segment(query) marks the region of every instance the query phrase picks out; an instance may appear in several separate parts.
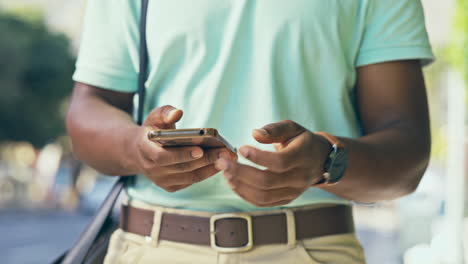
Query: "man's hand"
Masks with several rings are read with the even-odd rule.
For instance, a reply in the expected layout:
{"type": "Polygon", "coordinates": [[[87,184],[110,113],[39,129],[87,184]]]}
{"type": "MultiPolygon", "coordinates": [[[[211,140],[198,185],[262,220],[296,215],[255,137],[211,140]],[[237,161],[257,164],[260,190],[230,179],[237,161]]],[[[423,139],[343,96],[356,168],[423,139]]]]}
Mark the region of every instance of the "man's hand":
{"type": "Polygon", "coordinates": [[[221,148],[205,150],[197,146],[164,148],[157,143],[153,142],[148,139],[148,133],[150,129],[175,129],[175,123],[179,121],[182,116],[182,111],[171,106],[164,106],[156,108],[150,113],[142,126],[137,128],[135,140],[131,141],[129,149],[132,157],[132,164],[137,167],[137,170],[144,173],[150,180],[160,187],[170,192],[174,192],[206,179],[218,172],[213,163],[218,159],[222,157],[228,160],[235,160],[235,157],[225,148],[221,148]]]}
{"type": "Polygon", "coordinates": [[[239,150],[242,156],[257,164],[267,168],[264,170],[241,164],[229,159],[221,158],[216,163],[216,168],[224,171],[224,175],[233,190],[245,200],[259,207],[268,207],[284,205],[289,203],[298,197],[313,184],[319,181],[323,171],[323,166],[330,149],[329,143],[321,137],[309,131],[292,121],[287,120],[267,125],[262,128],[253,131],[253,136],[258,142],[266,144],[274,144],[277,151],[273,152],[264,151],[250,146],[242,146],[239,150]]]}

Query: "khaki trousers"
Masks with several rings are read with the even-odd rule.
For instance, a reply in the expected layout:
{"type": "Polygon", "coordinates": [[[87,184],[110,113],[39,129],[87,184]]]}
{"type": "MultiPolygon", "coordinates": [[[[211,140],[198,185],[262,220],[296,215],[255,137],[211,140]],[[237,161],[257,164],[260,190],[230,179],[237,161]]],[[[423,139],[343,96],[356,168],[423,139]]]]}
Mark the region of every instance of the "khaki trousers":
{"type": "MultiPolygon", "coordinates": [[[[152,232],[152,238],[125,232],[120,229],[114,232],[111,238],[108,251],[104,263],[109,264],[213,264],[269,264],[282,263],[305,264],[320,264],[324,263],[337,264],[365,264],[365,259],[363,250],[354,233],[325,236],[316,238],[297,240],[294,246],[278,244],[255,246],[250,251],[237,253],[220,253],[208,246],[197,245],[163,240],[158,241],[159,225],[154,225],[152,232]]],[[[161,212],[166,212],[208,217],[214,213],[184,210],[149,205],[134,201],[130,204],[136,207],[155,210],[155,223],[160,222],[161,212]]],[[[251,212],[252,215],[271,214],[279,211],[262,211],[260,212],[251,212]]],[[[322,207],[327,205],[314,205],[322,207]]]]}

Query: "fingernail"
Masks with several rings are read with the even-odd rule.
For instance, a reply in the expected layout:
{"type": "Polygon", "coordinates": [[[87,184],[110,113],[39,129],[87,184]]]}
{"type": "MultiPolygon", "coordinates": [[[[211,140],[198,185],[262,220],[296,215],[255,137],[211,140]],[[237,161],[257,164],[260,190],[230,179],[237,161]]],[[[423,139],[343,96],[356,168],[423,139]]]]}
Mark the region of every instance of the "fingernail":
{"type": "Polygon", "coordinates": [[[179,109],[175,108],[171,110],[168,114],[168,118],[171,119],[173,118],[173,114],[174,116],[178,110],[179,109]]]}
{"type": "Polygon", "coordinates": [[[227,170],[229,168],[229,164],[227,160],[223,159],[218,159],[215,164],[215,168],[219,170],[227,170]]]}
{"type": "Polygon", "coordinates": [[[271,134],[265,129],[261,128],[259,129],[254,129],[254,130],[259,132],[260,133],[265,136],[269,136],[271,134]]]}
{"type": "Polygon", "coordinates": [[[249,152],[248,148],[242,147],[244,148],[240,148],[239,150],[240,154],[246,158],[248,157],[249,153],[249,152]]]}
{"type": "Polygon", "coordinates": [[[192,151],[191,150],[191,154],[192,158],[201,158],[203,155],[204,154],[202,150],[201,149],[197,149],[192,151]]]}

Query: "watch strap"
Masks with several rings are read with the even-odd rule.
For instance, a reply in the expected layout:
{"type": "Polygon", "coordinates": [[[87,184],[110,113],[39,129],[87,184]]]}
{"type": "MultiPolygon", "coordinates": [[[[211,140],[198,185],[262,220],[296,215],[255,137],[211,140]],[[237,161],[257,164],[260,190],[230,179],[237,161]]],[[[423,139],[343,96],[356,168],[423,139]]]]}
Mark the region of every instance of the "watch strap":
{"type": "Polygon", "coordinates": [[[327,140],[330,144],[331,145],[331,149],[324,164],[324,173],[322,174],[322,178],[316,183],[311,186],[316,187],[322,187],[331,186],[336,184],[339,182],[331,182],[331,176],[329,171],[331,166],[332,162],[330,159],[330,155],[335,151],[336,152],[338,148],[344,148],[344,144],[336,137],[326,132],[320,131],[314,133],[320,136],[321,136],[327,140]]]}
{"type": "Polygon", "coordinates": [[[319,135],[325,138],[332,146],[336,146],[340,148],[344,148],[344,144],[336,137],[326,132],[320,131],[319,132],[315,132],[315,134],[319,135]]]}

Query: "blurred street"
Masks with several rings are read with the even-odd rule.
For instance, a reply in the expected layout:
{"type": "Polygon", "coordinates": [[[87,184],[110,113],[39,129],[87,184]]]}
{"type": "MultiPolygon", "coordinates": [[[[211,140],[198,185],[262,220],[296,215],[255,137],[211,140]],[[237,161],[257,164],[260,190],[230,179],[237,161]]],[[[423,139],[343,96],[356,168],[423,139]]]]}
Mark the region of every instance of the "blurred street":
{"type": "Polygon", "coordinates": [[[5,264],[30,264],[49,263],[57,256],[70,247],[89,220],[90,216],[57,211],[2,211],[0,215],[0,263],[5,264]]]}

